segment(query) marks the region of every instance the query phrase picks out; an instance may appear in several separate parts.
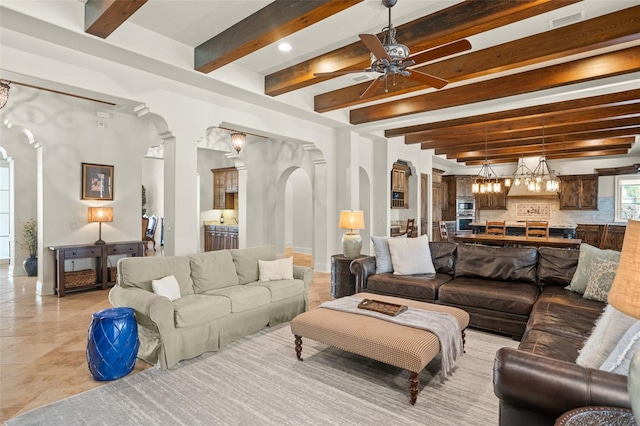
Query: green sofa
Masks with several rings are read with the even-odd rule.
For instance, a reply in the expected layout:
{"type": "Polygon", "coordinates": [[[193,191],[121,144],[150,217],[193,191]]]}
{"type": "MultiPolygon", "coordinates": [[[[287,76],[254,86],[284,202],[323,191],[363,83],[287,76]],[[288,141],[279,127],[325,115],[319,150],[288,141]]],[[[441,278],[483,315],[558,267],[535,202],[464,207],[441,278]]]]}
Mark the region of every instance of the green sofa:
{"type": "Polygon", "coordinates": [[[140,344],[138,357],[163,369],[170,368],[181,360],[194,357],[208,351],[215,351],[242,337],[259,331],[265,327],[289,321],[298,314],[308,310],[308,288],[313,276],[312,268],[293,266],[293,280],[259,281],[259,260],[276,260],[274,246],[260,246],[251,248],[208,252],[186,256],[164,257],[131,257],[119,259],[117,267],[117,284],[110,290],[109,299],[112,305],[134,308],[138,326],[140,344]],[[166,297],[153,293],[151,280],[158,280],[170,275],[175,276],[180,287],[180,298],[173,301],[166,297]]]}

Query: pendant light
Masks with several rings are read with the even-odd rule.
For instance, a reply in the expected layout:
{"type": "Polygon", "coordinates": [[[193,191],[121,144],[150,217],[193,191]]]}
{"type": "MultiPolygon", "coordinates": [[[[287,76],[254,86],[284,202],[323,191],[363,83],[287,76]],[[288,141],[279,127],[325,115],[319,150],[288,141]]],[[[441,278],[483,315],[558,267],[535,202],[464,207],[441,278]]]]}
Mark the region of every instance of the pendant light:
{"type": "Polygon", "coordinates": [[[472,185],[472,191],[474,194],[495,193],[501,192],[502,186],[498,180],[497,175],[491,167],[487,157],[488,150],[487,130],[485,126],[485,159],[479,172],[476,176],[472,185]]]}
{"type": "Polygon", "coordinates": [[[559,190],[559,180],[555,171],[549,167],[545,154],[545,146],[544,142],[545,132],[544,122],[542,128],[542,155],[537,166],[532,173],[532,176],[527,185],[528,192],[539,192],[543,191],[556,192],[559,190]]]}

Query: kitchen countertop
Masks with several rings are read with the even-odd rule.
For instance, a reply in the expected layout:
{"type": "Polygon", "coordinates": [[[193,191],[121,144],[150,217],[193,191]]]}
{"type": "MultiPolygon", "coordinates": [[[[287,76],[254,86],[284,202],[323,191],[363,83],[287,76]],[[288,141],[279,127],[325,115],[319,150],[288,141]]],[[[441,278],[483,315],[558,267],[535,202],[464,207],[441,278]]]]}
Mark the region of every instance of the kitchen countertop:
{"type": "MultiPolygon", "coordinates": [[[[578,226],[576,224],[564,223],[550,223],[548,228],[565,229],[574,229],[578,226]]],[[[520,227],[524,228],[526,221],[506,221],[505,226],[508,227],[520,227]]],[[[472,222],[469,226],[486,226],[486,222],[472,222]]]]}

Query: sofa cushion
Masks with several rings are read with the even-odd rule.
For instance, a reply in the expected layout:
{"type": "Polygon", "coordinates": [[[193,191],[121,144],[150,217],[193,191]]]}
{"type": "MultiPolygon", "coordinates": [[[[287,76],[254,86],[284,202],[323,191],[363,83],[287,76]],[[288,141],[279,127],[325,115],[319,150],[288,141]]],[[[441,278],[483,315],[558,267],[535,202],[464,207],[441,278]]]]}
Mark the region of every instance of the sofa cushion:
{"type": "Polygon", "coordinates": [[[238,285],[209,291],[204,294],[211,295],[225,296],[231,300],[231,312],[234,313],[241,312],[257,308],[261,306],[269,304],[271,301],[271,295],[269,289],[264,286],[254,286],[238,285]]]}
{"type": "Polygon", "coordinates": [[[272,261],[258,260],[259,272],[259,281],[293,280],[293,257],[287,257],[289,258],[274,260],[272,261]]]}
{"type": "Polygon", "coordinates": [[[375,274],[368,277],[367,282],[367,291],[379,294],[386,294],[416,300],[425,301],[435,301],[438,297],[438,290],[442,284],[452,279],[452,275],[442,274],[421,274],[404,276],[387,273],[383,274],[375,274]]]}
{"type": "Polygon", "coordinates": [[[213,295],[191,294],[173,302],[175,327],[185,327],[208,322],[217,318],[223,317],[231,312],[231,300],[226,297],[213,295]]]}
{"type": "Polygon", "coordinates": [[[438,302],[451,305],[476,307],[494,311],[525,315],[529,315],[540,289],[535,285],[525,283],[498,281],[469,278],[457,278],[442,285],[438,293],[438,302]]]}
{"type": "Polygon", "coordinates": [[[518,349],[526,352],[572,363],[574,363],[579,350],[585,342],[584,337],[577,337],[561,336],[541,330],[534,329],[530,329],[525,332],[519,345],[518,349]]]}
{"type": "Polygon", "coordinates": [[[616,309],[611,305],[607,305],[580,352],[578,357],[576,363],[583,366],[593,368],[599,368],[608,357],[627,330],[632,326],[636,319],[621,312],[616,309]]]}
{"type": "Polygon", "coordinates": [[[271,261],[276,259],[275,250],[273,246],[269,245],[263,245],[265,246],[260,246],[242,249],[234,249],[230,251],[235,265],[239,284],[245,284],[259,280],[259,271],[258,260],[264,260],[271,261]]]}
{"type": "Polygon", "coordinates": [[[247,286],[260,286],[268,289],[270,293],[271,302],[281,301],[301,294],[304,292],[305,286],[303,281],[299,279],[288,279],[290,280],[266,281],[260,281],[247,284],[247,286]]]}
{"type": "Polygon", "coordinates": [[[538,257],[536,248],[513,248],[495,247],[467,244],[458,244],[455,266],[455,277],[481,278],[498,281],[514,281],[532,283],[537,283],[536,270],[538,257]]]}
{"type": "Polygon", "coordinates": [[[227,250],[218,250],[192,255],[189,256],[193,285],[195,293],[201,293],[210,290],[227,287],[238,284],[238,279],[235,267],[231,253],[227,250]]]}
{"type": "Polygon", "coordinates": [[[448,274],[453,274],[454,270],[455,252],[456,252],[457,244],[452,242],[429,242],[432,261],[435,269],[437,273],[448,274]]]}
{"type": "Polygon", "coordinates": [[[616,272],[618,266],[618,262],[602,259],[597,256],[593,258],[586,287],[583,297],[589,299],[603,302],[607,302],[608,298],[608,294],[611,288],[616,272]]]}
{"type": "Polygon", "coordinates": [[[580,253],[577,268],[573,276],[570,284],[568,289],[584,295],[588,281],[591,265],[595,256],[606,260],[619,262],[620,252],[612,250],[602,250],[585,243],[580,245],[580,253]]]}
{"type": "Polygon", "coordinates": [[[428,238],[427,234],[416,238],[392,239],[388,240],[393,266],[393,273],[397,275],[406,275],[435,273],[435,269],[432,262],[428,238]]]}
{"type": "Polygon", "coordinates": [[[538,283],[540,286],[551,285],[565,286],[569,285],[578,265],[578,259],[580,254],[580,250],[569,250],[561,248],[542,247],[538,249],[538,256],[539,256],[537,269],[538,283]]]}
{"type": "Polygon", "coordinates": [[[536,303],[541,303],[546,302],[566,305],[584,309],[588,309],[596,311],[599,316],[606,305],[604,303],[592,300],[586,299],[580,294],[566,289],[562,287],[550,286],[544,287],[536,303]]]}
{"type": "Polygon", "coordinates": [[[569,305],[545,302],[540,300],[534,305],[527,325],[527,329],[535,329],[544,331],[561,336],[568,336],[585,340],[590,333],[601,312],[590,309],[582,309],[578,307],[569,305]]]}
{"type": "Polygon", "coordinates": [[[118,270],[121,278],[119,285],[123,288],[134,287],[143,289],[152,293],[152,280],[160,279],[170,275],[174,275],[180,286],[180,293],[183,297],[194,293],[191,275],[190,262],[188,256],[170,256],[166,257],[126,257],[118,260],[118,270]]]}

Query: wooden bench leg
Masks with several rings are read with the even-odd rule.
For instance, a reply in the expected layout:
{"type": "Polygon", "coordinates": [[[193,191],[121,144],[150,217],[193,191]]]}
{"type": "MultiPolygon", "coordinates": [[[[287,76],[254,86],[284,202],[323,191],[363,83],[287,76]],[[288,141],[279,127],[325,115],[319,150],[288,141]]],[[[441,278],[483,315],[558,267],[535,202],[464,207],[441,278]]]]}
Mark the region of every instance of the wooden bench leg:
{"type": "Polygon", "coordinates": [[[415,403],[417,399],[419,384],[419,373],[411,372],[410,371],[411,376],[410,377],[410,394],[411,398],[410,401],[412,405],[415,405],[415,403]]]}
{"type": "Polygon", "coordinates": [[[303,361],[303,358],[301,357],[302,347],[302,340],[301,336],[297,335],[293,335],[295,336],[295,348],[296,356],[299,361],[303,361]]]}

